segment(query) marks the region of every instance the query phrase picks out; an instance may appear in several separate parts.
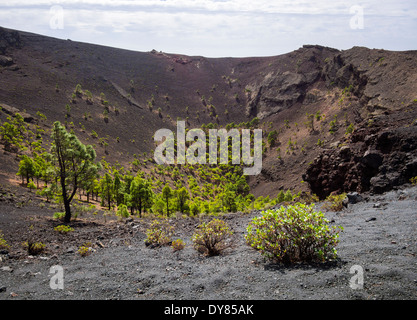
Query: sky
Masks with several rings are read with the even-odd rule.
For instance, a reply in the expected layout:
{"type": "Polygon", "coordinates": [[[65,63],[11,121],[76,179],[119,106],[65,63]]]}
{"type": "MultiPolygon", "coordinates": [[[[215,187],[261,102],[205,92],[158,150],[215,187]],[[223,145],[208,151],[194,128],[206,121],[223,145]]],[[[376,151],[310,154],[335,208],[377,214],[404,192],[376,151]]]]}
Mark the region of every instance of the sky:
{"type": "Polygon", "coordinates": [[[400,51],[407,50],[417,50],[417,0],[385,0],[354,1],[326,0],[307,1],[303,0],[120,0],[0,0],[0,26],[60,38],[138,51],[149,51],[153,50],[194,56],[217,57],[238,57],[271,56],[287,53],[301,47],[305,44],[317,44],[343,50],[356,46],[400,51]]]}

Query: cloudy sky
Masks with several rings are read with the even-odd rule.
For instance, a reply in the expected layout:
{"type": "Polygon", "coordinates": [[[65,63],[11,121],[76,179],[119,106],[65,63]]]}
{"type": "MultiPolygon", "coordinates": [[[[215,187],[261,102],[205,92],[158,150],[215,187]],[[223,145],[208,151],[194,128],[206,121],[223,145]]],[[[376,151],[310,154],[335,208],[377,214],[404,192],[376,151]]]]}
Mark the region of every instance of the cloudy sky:
{"type": "Polygon", "coordinates": [[[308,1],[303,0],[157,0],[0,0],[0,26],[61,38],[140,51],[149,51],[153,49],[170,53],[177,53],[210,57],[227,57],[269,56],[290,52],[306,44],[318,44],[339,49],[347,49],[353,46],[362,46],[392,50],[417,50],[417,0],[381,0],[359,1],[321,0],[308,1]]]}

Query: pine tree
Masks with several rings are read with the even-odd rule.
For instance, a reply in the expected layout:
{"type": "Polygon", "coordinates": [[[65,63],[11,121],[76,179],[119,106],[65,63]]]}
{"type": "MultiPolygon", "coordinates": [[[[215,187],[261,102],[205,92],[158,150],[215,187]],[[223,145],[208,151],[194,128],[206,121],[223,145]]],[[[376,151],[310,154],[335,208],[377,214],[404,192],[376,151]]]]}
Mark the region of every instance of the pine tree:
{"type": "Polygon", "coordinates": [[[70,205],[82,181],[93,171],[98,170],[99,165],[94,162],[96,157],[95,151],[91,145],[83,145],[73,133],[69,133],[59,121],[56,121],[53,126],[52,135],[51,159],[56,169],[57,175],[61,186],[61,190],[65,211],[64,221],[69,222],[71,218],[71,210],[70,205]]]}
{"type": "Polygon", "coordinates": [[[30,181],[30,180],[35,174],[35,164],[32,158],[31,158],[26,155],[21,155],[21,160],[19,164],[19,168],[17,174],[17,175],[22,177],[22,185],[24,182],[24,178],[26,178],[26,181],[28,185],[30,181]]]}
{"type": "Polygon", "coordinates": [[[130,188],[130,202],[132,209],[139,209],[140,218],[142,215],[142,210],[143,210],[150,206],[150,204],[153,194],[150,184],[148,180],[144,179],[140,176],[136,176],[131,183],[130,188]]]}
{"type": "Polygon", "coordinates": [[[102,202],[106,201],[108,206],[109,211],[111,208],[111,204],[113,200],[113,187],[114,183],[112,178],[108,172],[106,172],[104,176],[100,181],[101,196],[102,202]]]}
{"type": "Polygon", "coordinates": [[[284,202],[285,200],[285,195],[283,190],[282,190],[278,193],[277,198],[277,202],[278,204],[284,202]]]}
{"type": "Polygon", "coordinates": [[[189,200],[190,197],[189,196],[188,190],[184,187],[183,187],[178,190],[177,189],[176,195],[178,207],[180,211],[180,212],[184,212],[186,208],[186,204],[187,200],[189,200]]]}
{"type": "Polygon", "coordinates": [[[292,196],[291,190],[288,189],[285,194],[284,197],[284,201],[292,201],[293,199],[293,194],[292,196]]]}
{"type": "Polygon", "coordinates": [[[166,184],[162,191],[162,195],[164,200],[166,204],[167,217],[168,215],[169,217],[169,200],[172,196],[172,189],[168,186],[170,185],[166,184]]]}
{"type": "Polygon", "coordinates": [[[221,193],[220,197],[222,201],[223,205],[223,207],[225,207],[228,212],[234,212],[237,210],[236,199],[237,195],[236,194],[235,187],[231,184],[229,184],[225,186],[224,191],[221,193]]]}
{"type": "Polygon", "coordinates": [[[124,199],[124,196],[122,188],[122,183],[119,172],[116,170],[114,173],[114,183],[113,187],[114,189],[113,191],[114,195],[114,199],[116,202],[117,206],[118,206],[123,203],[124,199]]]}

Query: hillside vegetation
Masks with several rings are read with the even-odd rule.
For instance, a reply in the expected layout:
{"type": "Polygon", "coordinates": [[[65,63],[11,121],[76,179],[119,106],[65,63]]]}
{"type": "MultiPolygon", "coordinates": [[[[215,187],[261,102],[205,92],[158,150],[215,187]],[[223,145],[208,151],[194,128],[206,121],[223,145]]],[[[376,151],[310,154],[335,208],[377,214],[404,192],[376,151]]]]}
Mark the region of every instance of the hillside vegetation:
{"type": "Polygon", "coordinates": [[[395,52],[357,47],[344,51],[313,45],[307,45],[293,52],[273,57],[212,59],[164,53],[160,51],[136,52],[47,37],[1,28],[0,106],[1,141],[4,151],[0,176],[2,184],[22,184],[50,201],[63,193],[56,179],[56,167],[52,160],[51,149],[53,125],[57,121],[83,145],[92,147],[99,169],[72,189],[76,198],[100,202],[101,206],[117,211],[124,206],[131,212],[169,215],[177,211],[187,214],[231,212],[267,208],[286,200],[325,198],[333,192],[339,194],[350,191],[389,190],[393,185],[406,183],[416,175],[415,157],[409,152],[400,177],[376,179],[380,164],[392,165],[394,160],[387,156],[404,147],[399,142],[394,149],[378,151],[369,156],[369,148],[382,149],[372,141],[375,134],[383,130],[389,135],[399,128],[410,127],[399,139],[406,142],[415,134],[416,104],[416,52],[395,52]],[[158,165],[152,156],[157,144],[154,140],[154,133],[163,127],[175,132],[178,120],[184,120],[188,130],[199,127],[207,132],[212,128],[263,129],[262,172],[255,176],[242,175],[242,165],[158,165]],[[332,159],[330,164],[322,159],[332,159]],[[386,186],[377,188],[375,184],[386,186]]]}

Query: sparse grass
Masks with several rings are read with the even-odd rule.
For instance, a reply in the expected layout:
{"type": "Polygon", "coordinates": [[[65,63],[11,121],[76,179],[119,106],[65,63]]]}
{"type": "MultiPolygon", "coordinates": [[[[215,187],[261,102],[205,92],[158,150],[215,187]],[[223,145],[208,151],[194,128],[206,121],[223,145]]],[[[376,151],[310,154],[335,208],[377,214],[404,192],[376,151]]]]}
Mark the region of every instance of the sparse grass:
{"type": "Polygon", "coordinates": [[[10,246],[4,238],[4,236],[1,230],[0,231],[0,249],[8,249],[10,246]]]}

